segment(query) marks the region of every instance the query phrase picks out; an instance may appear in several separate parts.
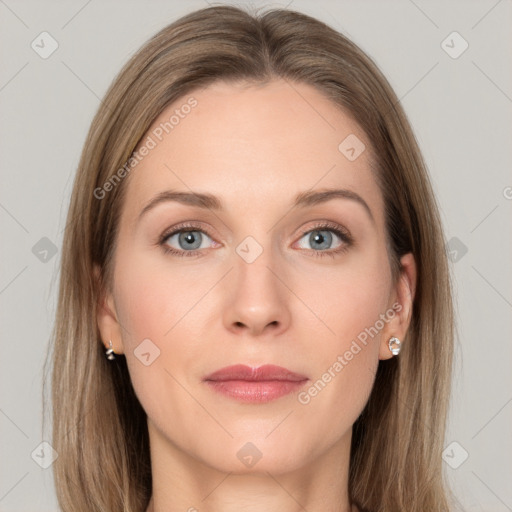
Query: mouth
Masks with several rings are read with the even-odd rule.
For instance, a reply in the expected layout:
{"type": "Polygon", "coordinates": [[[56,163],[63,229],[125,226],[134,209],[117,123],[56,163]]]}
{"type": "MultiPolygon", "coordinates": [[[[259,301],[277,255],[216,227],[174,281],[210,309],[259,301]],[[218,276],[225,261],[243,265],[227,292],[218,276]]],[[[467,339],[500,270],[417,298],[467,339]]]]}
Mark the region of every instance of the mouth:
{"type": "Polygon", "coordinates": [[[211,389],[232,399],[247,403],[265,403],[282,397],[300,389],[309,379],[305,376],[291,371],[285,368],[273,365],[265,365],[255,368],[244,365],[235,365],[223,368],[207,376],[203,380],[211,389]]]}

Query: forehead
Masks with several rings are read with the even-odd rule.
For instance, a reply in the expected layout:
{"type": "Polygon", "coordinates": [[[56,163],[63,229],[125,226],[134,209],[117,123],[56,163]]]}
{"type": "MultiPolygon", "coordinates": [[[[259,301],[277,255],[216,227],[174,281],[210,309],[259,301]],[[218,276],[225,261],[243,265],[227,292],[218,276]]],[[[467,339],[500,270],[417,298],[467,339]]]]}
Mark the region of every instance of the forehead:
{"type": "Polygon", "coordinates": [[[133,206],[139,210],[149,198],[168,189],[211,193],[221,198],[228,208],[261,207],[263,201],[270,209],[276,204],[283,205],[300,193],[315,188],[346,188],[364,196],[379,209],[382,200],[370,167],[371,147],[367,136],[352,118],[310,85],[290,82],[281,79],[262,85],[258,84],[218,82],[184,96],[167,107],[154,122],[143,138],[136,151],[145,145],[151,148],[130,173],[127,197],[128,207],[133,206]]]}

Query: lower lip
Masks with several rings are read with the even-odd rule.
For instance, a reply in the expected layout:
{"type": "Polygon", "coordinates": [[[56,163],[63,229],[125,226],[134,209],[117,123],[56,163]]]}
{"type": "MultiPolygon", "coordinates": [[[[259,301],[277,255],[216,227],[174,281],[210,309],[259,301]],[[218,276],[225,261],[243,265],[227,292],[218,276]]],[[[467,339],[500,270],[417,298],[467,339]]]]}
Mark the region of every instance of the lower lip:
{"type": "Polygon", "coordinates": [[[231,381],[205,381],[209,386],[216,391],[236,400],[241,402],[250,403],[265,403],[274,400],[298,390],[304,386],[306,380],[300,381],[248,381],[235,380],[231,381]]]}

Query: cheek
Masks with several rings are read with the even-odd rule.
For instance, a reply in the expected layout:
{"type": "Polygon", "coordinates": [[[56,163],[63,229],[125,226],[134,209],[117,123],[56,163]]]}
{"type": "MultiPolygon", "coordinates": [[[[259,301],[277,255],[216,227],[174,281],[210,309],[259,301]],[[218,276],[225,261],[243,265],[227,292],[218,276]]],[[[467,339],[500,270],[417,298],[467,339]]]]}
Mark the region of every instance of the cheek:
{"type": "Polygon", "coordinates": [[[177,364],[186,358],[189,347],[183,345],[178,349],[172,345],[178,332],[182,339],[191,339],[195,336],[191,330],[194,326],[188,321],[187,312],[197,300],[197,287],[186,285],[180,275],[169,277],[169,272],[157,264],[141,255],[133,254],[129,257],[119,257],[116,266],[115,290],[116,298],[116,309],[120,325],[124,351],[134,386],[138,393],[151,388],[156,369],[172,368],[171,362],[177,364]]]}
{"type": "Polygon", "coordinates": [[[379,362],[379,350],[382,329],[394,316],[394,312],[387,309],[391,283],[391,275],[387,259],[377,251],[358,257],[356,262],[329,273],[329,279],[323,279],[323,286],[319,290],[320,274],[309,275],[302,293],[309,296],[316,315],[322,322],[315,321],[319,335],[316,350],[309,350],[309,358],[316,371],[312,385],[298,396],[298,401],[309,413],[313,419],[314,428],[319,428],[322,421],[329,420],[341,433],[355,421],[367,402],[379,362]]]}
{"type": "Polygon", "coordinates": [[[330,305],[329,317],[334,326],[334,330],[337,334],[337,338],[344,344],[356,338],[363,342],[365,338],[364,334],[370,331],[372,335],[367,341],[375,341],[376,346],[383,326],[380,318],[386,311],[389,293],[389,287],[388,280],[381,274],[368,272],[363,274],[355,274],[339,283],[339,292],[333,290],[328,294],[330,305]]]}
{"type": "Polygon", "coordinates": [[[196,287],[191,279],[184,279],[179,272],[169,275],[169,269],[142,255],[138,257],[135,255],[129,258],[119,259],[116,271],[116,298],[116,306],[118,310],[120,321],[127,327],[123,331],[123,343],[127,343],[132,350],[144,339],[148,338],[159,344],[172,337],[172,333],[179,321],[179,329],[187,326],[186,322],[181,323],[179,319],[184,318],[191,304],[198,300],[196,287]]]}
{"type": "Polygon", "coordinates": [[[168,270],[143,257],[134,255],[129,258],[119,259],[116,269],[116,306],[119,320],[122,324],[123,347],[132,383],[137,397],[150,418],[160,420],[163,429],[170,415],[187,418],[187,410],[191,410],[197,405],[182,388],[190,388],[188,381],[189,375],[183,371],[197,365],[198,358],[197,343],[193,341],[201,338],[197,334],[197,319],[194,315],[200,307],[191,309],[204,293],[203,287],[194,286],[194,281],[176,271],[171,276],[168,270]]]}
{"type": "Polygon", "coordinates": [[[332,314],[329,321],[336,335],[324,335],[321,340],[322,348],[317,351],[310,351],[309,358],[312,365],[316,370],[309,385],[296,396],[299,409],[297,416],[305,430],[304,436],[308,439],[318,439],[318,432],[326,432],[323,442],[313,441],[310,448],[320,450],[341,437],[349,430],[362,412],[370,396],[379,363],[379,353],[380,331],[373,329],[381,313],[379,305],[381,298],[378,294],[371,295],[373,288],[368,287],[366,297],[361,293],[355,293],[348,301],[346,296],[332,302],[332,307],[338,311],[337,315],[332,314]]]}
{"type": "Polygon", "coordinates": [[[373,335],[368,337],[368,341],[378,341],[379,334],[383,327],[381,316],[386,313],[391,289],[391,274],[386,255],[382,256],[380,251],[376,250],[354,253],[337,267],[310,269],[301,273],[306,276],[296,283],[302,282],[300,296],[305,297],[308,305],[317,318],[316,322],[318,331],[329,353],[349,346],[351,341],[358,338],[363,341],[369,329],[373,335]]]}

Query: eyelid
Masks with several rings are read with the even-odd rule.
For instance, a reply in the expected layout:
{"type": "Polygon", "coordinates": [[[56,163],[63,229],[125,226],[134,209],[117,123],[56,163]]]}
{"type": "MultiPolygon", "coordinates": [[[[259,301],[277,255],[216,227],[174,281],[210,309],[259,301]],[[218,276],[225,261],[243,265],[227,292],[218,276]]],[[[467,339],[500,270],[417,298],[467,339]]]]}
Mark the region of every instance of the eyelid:
{"type": "MultiPolygon", "coordinates": [[[[314,231],[320,231],[325,230],[334,232],[342,242],[342,248],[320,251],[316,251],[313,249],[303,249],[312,252],[317,256],[329,256],[333,257],[346,250],[355,243],[350,231],[340,224],[329,221],[318,220],[314,225],[308,228],[301,228],[299,240],[306,235],[314,231]]],[[[209,233],[201,224],[194,221],[187,221],[173,226],[165,230],[158,240],[158,245],[164,247],[165,252],[170,252],[180,256],[194,256],[202,253],[205,249],[196,249],[188,251],[180,250],[170,247],[165,243],[167,239],[181,232],[192,231],[197,231],[206,235],[213,240],[213,238],[209,233]]]]}
{"type": "Polygon", "coordinates": [[[203,233],[212,238],[208,231],[204,229],[202,225],[193,221],[190,222],[186,221],[187,222],[180,223],[169,228],[165,230],[159,238],[159,243],[163,243],[171,236],[175,234],[180,231],[186,231],[187,229],[191,231],[199,231],[203,233]]]}
{"type": "Polygon", "coordinates": [[[346,239],[346,241],[353,242],[353,238],[349,230],[340,224],[329,221],[318,221],[311,221],[317,223],[306,229],[305,228],[301,230],[301,237],[313,231],[330,230],[338,233],[342,235],[342,239],[346,239]]]}

